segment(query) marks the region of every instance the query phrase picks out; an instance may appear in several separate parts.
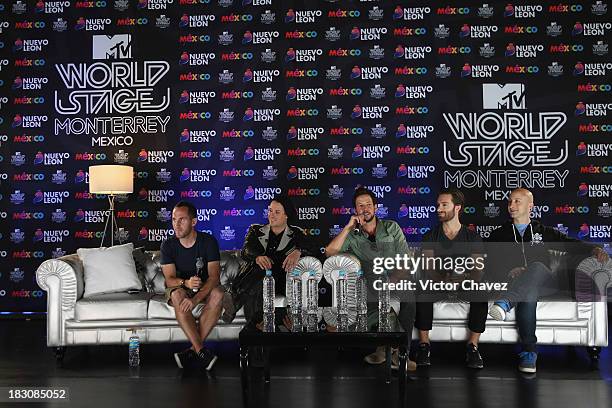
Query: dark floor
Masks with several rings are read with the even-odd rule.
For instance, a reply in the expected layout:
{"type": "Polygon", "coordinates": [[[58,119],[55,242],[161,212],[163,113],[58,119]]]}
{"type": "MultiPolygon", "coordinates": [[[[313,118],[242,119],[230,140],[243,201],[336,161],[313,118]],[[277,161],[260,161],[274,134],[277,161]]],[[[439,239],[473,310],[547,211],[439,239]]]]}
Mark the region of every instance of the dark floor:
{"type": "MultiPolygon", "coordinates": [[[[45,344],[45,321],[0,320],[0,387],[40,386],[69,388],[70,403],[50,404],[45,406],[108,407],[237,407],[245,404],[255,407],[352,407],[384,408],[399,406],[397,379],[385,385],[383,368],[368,366],[361,360],[368,350],[348,350],[322,349],[309,351],[290,349],[277,350],[272,356],[272,382],[267,388],[262,384],[260,371],[254,371],[251,391],[245,400],[241,392],[237,343],[214,343],[210,345],[221,358],[209,376],[185,375],[175,365],[171,354],[183,345],[141,345],[141,366],[136,373],[127,366],[127,346],[76,347],[68,348],[63,368],[56,368],[54,356],[45,344]]],[[[590,370],[588,356],[584,349],[564,347],[541,347],[537,376],[523,376],[516,371],[515,346],[481,344],[486,368],[476,372],[462,368],[463,344],[436,343],[432,349],[432,367],[412,375],[407,385],[408,406],[421,407],[586,407],[612,407],[612,356],[609,349],[602,350],[599,372],[590,370]]],[[[0,406],[25,406],[0,402],[0,406]]]]}

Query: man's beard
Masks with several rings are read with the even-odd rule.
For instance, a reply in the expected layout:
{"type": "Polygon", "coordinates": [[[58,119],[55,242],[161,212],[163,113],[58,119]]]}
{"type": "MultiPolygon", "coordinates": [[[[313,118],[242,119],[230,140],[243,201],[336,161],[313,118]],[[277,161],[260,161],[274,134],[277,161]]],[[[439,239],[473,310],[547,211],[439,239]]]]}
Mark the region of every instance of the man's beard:
{"type": "Polygon", "coordinates": [[[366,223],[367,223],[371,222],[374,218],[375,215],[373,214],[370,215],[368,219],[365,214],[363,214],[363,218],[365,222],[366,223]]]}
{"type": "Polygon", "coordinates": [[[452,220],[454,216],[454,214],[448,212],[445,212],[441,213],[437,213],[439,222],[446,222],[452,220]]]}

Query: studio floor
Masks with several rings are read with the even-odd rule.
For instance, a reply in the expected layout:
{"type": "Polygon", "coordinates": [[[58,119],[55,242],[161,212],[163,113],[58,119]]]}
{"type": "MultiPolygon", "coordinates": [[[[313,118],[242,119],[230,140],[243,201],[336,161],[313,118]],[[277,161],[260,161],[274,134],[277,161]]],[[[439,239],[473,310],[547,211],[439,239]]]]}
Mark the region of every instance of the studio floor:
{"type": "MultiPolygon", "coordinates": [[[[263,384],[261,371],[253,368],[250,392],[244,396],[241,390],[237,342],[211,343],[211,347],[220,357],[210,374],[199,375],[186,373],[176,367],[172,353],[183,348],[182,344],[141,346],[141,366],[136,370],[128,368],[127,346],[74,347],[67,350],[63,368],[56,367],[54,354],[45,345],[45,320],[0,320],[0,387],[68,387],[70,402],[60,403],[33,404],[37,406],[112,407],[257,407],[353,407],[383,408],[401,406],[396,374],[390,384],[385,384],[383,366],[368,366],[361,358],[371,350],[347,349],[319,349],[315,350],[285,349],[273,351],[271,358],[271,382],[267,387],[263,384]]],[[[474,371],[463,367],[464,344],[435,343],[432,347],[432,367],[411,372],[404,406],[420,407],[522,407],[576,407],[607,408],[612,406],[612,354],[608,348],[602,351],[599,371],[590,370],[588,357],[585,349],[565,347],[541,347],[536,375],[522,375],[516,369],[516,346],[483,344],[480,349],[486,364],[484,370],[474,371]]],[[[0,403],[0,406],[25,406],[19,403],[0,403]]]]}

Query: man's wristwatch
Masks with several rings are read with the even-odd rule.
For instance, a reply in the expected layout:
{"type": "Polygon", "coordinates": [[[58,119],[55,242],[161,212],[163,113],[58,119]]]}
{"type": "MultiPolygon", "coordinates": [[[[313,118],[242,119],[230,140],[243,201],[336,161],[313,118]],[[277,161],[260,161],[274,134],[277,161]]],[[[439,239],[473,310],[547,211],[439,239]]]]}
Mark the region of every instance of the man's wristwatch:
{"type": "Polygon", "coordinates": [[[180,288],[181,287],[186,289],[185,282],[185,281],[186,280],[182,279],[180,284],[180,288]]]}

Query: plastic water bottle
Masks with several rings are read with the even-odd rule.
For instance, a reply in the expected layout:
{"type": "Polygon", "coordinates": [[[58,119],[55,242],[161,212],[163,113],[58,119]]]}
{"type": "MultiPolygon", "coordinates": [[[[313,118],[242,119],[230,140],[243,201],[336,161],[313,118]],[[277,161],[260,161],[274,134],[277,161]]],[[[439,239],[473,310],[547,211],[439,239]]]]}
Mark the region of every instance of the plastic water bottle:
{"type": "Polygon", "coordinates": [[[389,277],[386,271],[381,274],[381,278],[382,288],[378,293],[379,299],[378,298],[379,326],[379,332],[390,332],[391,330],[389,317],[390,309],[390,293],[388,285],[389,281],[389,277]]]}
{"type": "Polygon", "coordinates": [[[263,281],[263,314],[264,332],[275,332],[275,308],[274,304],[275,294],[275,281],[272,275],[272,270],[266,270],[266,275],[263,281]]]}
{"type": "Polygon", "coordinates": [[[307,284],[307,305],[306,309],[307,313],[307,319],[306,326],[308,332],[318,332],[318,283],[315,271],[311,270],[308,277],[307,284]]]}
{"type": "Polygon", "coordinates": [[[336,281],[336,292],[337,314],[337,331],[340,332],[348,331],[348,319],[347,284],[347,279],[345,271],[341,270],[336,281]]]}
{"type": "Polygon", "coordinates": [[[367,331],[367,286],[366,282],[365,277],[362,270],[359,270],[357,274],[356,285],[356,305],[357,309],[356,328],[356,332],[363,332],[367,331]]]}
{"type": "Polygon", "coordinates": [[[132,334],[129,340],[129,367],[138,367],[140,363],[139,348],[140,344],[140,340],[138,335],[135,329],[132,329],[132,334]]]}
{"type": "Polygon", "coordinates": [[[291,283],[292,291],[291,308],[292,328],[292,332],[301,332],[303,328],[302,301],[302,280],[300,272],[297,270],[293,270],[291,278],[292,278],[291,283]]]}

